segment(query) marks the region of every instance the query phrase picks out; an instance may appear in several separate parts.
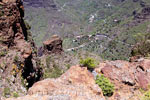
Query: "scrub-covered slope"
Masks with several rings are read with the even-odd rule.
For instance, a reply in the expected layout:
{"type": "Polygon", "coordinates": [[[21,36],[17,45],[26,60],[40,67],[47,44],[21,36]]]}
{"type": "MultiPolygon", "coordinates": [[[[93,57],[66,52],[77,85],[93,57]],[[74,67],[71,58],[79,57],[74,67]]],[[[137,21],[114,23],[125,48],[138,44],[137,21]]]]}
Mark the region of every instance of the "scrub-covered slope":
{"type": "Polygon", "coordinates": [[[81,49],[95,53],[106,59],[126,59],[129,57],[132,46],[136,43],[135,36],[139,33],[149,33],[149,16],[150,10],[149,12],[150,0],[42,0],[44,1],[24,0],[26,14],[25,18],[30,24],[32,28],[33,37],[37,45],[41,46],[42,42],[53,34],[57,34],[64,38],[64,42],[63,44],[66,51],[76,50],[81,49]],[[92,33],[92,39],[90,38],[92,33]]]}

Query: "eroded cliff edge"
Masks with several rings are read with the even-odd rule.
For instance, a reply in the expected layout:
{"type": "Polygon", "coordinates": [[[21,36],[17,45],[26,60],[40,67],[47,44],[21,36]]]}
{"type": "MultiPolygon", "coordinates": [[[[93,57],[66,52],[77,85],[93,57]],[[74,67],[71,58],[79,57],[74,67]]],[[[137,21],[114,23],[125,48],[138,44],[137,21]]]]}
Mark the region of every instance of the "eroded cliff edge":
{"type": "Polygon", "coordinates": [[[21,0],[4,0],[0,1],[0,88],[0,96],[9,97],[15,95],[17,92],[19,95],[23,95],[25,94],[27,90],[25,87],[29,87],[33,85],[33,83],[40,79],[40,74],[41,76],[40,69],[37,64],[35,58],[36,58],[36,54],[33,52],[33,48],[36,48],[33,41],[30,37],[30,34],[29,34],[27,25],[24,20],[23,18],[24,16],[24,9],[23,4],[21,0]]]}

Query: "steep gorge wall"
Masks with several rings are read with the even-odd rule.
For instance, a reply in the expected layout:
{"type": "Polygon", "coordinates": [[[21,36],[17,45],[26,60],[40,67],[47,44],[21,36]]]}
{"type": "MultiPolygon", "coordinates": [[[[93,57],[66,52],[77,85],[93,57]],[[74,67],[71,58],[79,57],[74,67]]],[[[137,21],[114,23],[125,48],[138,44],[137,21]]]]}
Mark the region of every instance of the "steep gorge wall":
{"type": "Polygon", "coordinates": [[[34,42],[33,43],[32,39],[29,39],[29,35],[27,27],[25,22],[23,18],[24,16],[24,9],[23,4],[21,0],[4,0],[0,1],[0,88],[0,98],[1,96],[8,97],[13,96],[17,91],[18,93],[18,95],[23,95],[25,94],[27,90],[25,89],[33,85],[33,83],[39,80],[41,75],[42,74],[38,64],[37,63],[36,59],[36,55],[37,54],[33,53],[33,49],[35,49],[34,42]]]}

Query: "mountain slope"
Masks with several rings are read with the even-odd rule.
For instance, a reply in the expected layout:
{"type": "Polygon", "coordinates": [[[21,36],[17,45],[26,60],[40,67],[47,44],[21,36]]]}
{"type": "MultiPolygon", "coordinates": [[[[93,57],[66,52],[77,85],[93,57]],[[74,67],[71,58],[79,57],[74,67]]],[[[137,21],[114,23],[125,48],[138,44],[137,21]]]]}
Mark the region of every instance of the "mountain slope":
{"type": "MultiPolygon", "coordinates": [[[[41,46],[43,40],[47,39],[49,37],[54,34],[58,34],[60,36],[64,39],[64,48],[68,51],[67,49],[71,50],[78,49],[88,50],[89,51],[97,54],[104,58],[109,59],[126,59],[129,57],[132,46],[137,42],[134,36],[138,33],[147,33],[149,26],[149,18],[142,17],[144,18],[137,17],[140,16],[149,16],[149,14],[146,15],[143,13],[144,9],[148,8],[150,4],[150,0],[92,0],[43,0],[43,1],[25,0],[25,7],[26,15],[25,19],[29,22],[32,28],[32,31],[36,45],[41,46]],[[88,35],[93,35],[92,41],[90,38],[84,39],[88,35]],[[107,37],[103,37],[101,34],[107,35],[107,37]],[[80,39],[76,40],[76,37],[81,37],[80,39]]],[[[149,11],[145,9],[145,12],[149,13],[149,11]]]]}

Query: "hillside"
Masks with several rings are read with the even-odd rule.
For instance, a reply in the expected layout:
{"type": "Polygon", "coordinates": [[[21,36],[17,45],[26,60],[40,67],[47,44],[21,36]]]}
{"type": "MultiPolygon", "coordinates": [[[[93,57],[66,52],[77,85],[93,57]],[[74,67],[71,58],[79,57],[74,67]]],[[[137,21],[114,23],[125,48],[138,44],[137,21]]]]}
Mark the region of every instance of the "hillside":
{"type": "Polygon", "coordinates": [[[150,13],[149,0],[145,1],[137,0],[107,0],[103,1],[93,0],[63,0],[59,1],[55,0],[24,0],[24,6],[22,0],[0,0],[0,100],[150,100],[150,90],[149,86],[150,82],[150,36],[149,32],[150,13]],[[117,59],[126,59],[124,60],[115,60],[117,59]],[[27,13],[23,13],[25,9],[27,13]],[[50,25],[49,28],[45,26],[50,25]],[[46,25],[41,27],[40,25],[46,25]],[[45,32],[42,35],[41,32],[45,32]]]}
{"type": "Polygon", "coordinates": [[[91,0],[52,0],[48,1],[48,0],[39,1],[29,0],[25,0],[25,11],[26,13],[25,18],[31,26],[31,32],[32,30],[34,40],[38,47],[41,46],[42,42],[43,41],[54,34],[56,34],[62,37],[64,41],[63,45],[65,50],[68,51],[72,50],[76,52],[83,50],[91,52],[97,54],[103,58],[112,60],[119,59],[123,59],[127,60],[130,55],[132,46],[136,43],[135,36],[138,32],[144,34],[149,32],[149,10],[145,9],[149,9],[150,1],[148,0],[91,0]],[[88,35],[92,35],[92,39],[87,36],[88,35]]]}

